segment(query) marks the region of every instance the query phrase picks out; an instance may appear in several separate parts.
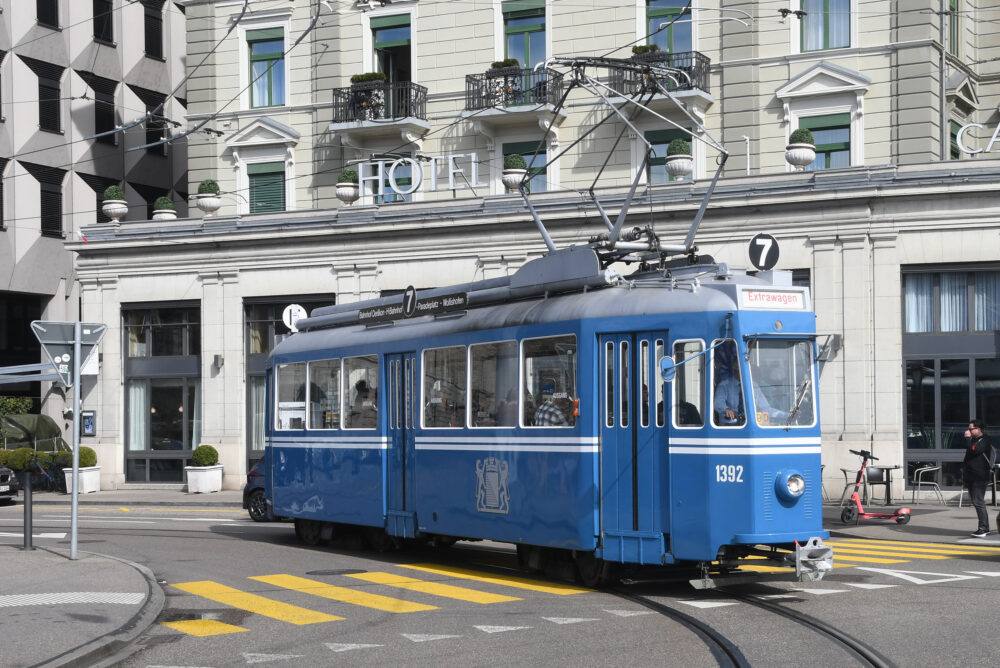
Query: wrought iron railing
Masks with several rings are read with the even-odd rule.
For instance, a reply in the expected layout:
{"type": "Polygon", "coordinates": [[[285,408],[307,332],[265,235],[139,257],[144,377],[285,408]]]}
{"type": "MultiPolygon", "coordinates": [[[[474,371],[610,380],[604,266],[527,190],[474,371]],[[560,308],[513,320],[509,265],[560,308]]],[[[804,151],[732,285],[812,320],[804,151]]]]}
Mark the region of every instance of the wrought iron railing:
{"type": "Polygon", "coordinates": [[[551,70],[514,67],[489,69],[483,74],[466,75],[466,110],[471,111],[496,107],[509,107],[525,105],[557,104],[562,96],[563,76],[551,70]]]}
{"type": "Polygon", "coordinates": [[[389,120],[414,117],[426,120],[427,88],[412,82],[399,82],[369,81],[333,90],[333,123],[372,120],[389,120]]]}
{"type": "MultiPolygon", "coordinates": [[[[709,93],[709,78],[710,58],[696,51],[673,53],[657,51],[632,56],[631,60],[638,64],[655,64],[679,70],[685,74],[676,76],[676,82],[661,77],[660,82],[668,91],[699,90],[709,93]]],[[[650,85],[646,75],[638,71],[617,69],[610,72],[609,85],[627,95],[632,95],[642,90],[648,90],[650,85]]]]}

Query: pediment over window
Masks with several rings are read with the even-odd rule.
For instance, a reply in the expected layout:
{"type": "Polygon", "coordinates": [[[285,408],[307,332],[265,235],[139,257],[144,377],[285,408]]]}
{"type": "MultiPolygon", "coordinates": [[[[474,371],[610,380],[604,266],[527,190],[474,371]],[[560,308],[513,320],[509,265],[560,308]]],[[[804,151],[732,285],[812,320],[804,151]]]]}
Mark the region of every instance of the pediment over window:
{"type": "Polygon", "coordinates": [[[230,136],[226,141],[227,149],[238,149],[250,147],[263,147],[283,145],[287,147],[295,147],[300,137],[300,133],[285,125],[266,117],[263,117],[255,120],[246,127],[230,136]]]}
{"type": "Polygon", "coordinates": [[[787,122],[790,116],[789,107],[793,101],[819,97],[837,96],[853,98],[854,114],[858,118],[863,114],[863,98],[871,83],[871,79],[857,72],[825,61],[821,61],[788,81],[776,90],[775,95],[782,102],[784,114],[783,122],[787,122]]]}
{"type": "Polygon", "coordinates": [[[958,110],[967,115],[979,108],[979,98],[974,84],[964,72],[954,72],[947,82],[947,98],[958,110]]]}

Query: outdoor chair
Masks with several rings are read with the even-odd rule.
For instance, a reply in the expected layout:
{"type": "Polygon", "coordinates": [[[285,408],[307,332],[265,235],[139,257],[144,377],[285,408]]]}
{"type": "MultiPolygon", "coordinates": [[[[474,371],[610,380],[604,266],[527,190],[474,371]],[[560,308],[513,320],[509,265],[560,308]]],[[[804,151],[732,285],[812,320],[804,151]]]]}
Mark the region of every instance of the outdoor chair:
{"type": "Polygon", "coordinates": [[[912,482],[913,492],[911,503],[920,503],[919,494],[923,486],[927,486],[936,493],[941,503],[945,503],[944,498],[937,480],[937,472],[941,470],[941,465],[935,466],[926,466],[918,468],[914,471],[912,482]]]}

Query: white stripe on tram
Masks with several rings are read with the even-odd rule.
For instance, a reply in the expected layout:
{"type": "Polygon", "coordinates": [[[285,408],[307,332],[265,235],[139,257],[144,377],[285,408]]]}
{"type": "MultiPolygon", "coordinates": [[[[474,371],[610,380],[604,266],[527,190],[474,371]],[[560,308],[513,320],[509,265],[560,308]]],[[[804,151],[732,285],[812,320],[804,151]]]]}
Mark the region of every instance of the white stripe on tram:
{"type": "Polygon", "coordinates": [[[283,437],[285,438],[272,438],[272,444],[279,447],[292,448],[348,449],[375,449],[386,450],[388,446],[388,437],[320,438],[311,437],[303,438],[283,437]]]}
{"type": "Polygon", "coordinates": [[[675,447],[671,446],[668,454],[705,455],[739,455],[746,456],[769,455],[812,454],[821,454],[821,446],[807,446],[799,447],[793,446],[771,447],[740,447],[736,448],[720,446],[692,447],[675,447]]]}
{"type": "Polygon", "coordinates": [[[528,444],[506,443],[500,441],[492,443],[476,444],[464,442],[459,443],[419,442],[415,445],[417,450],[434,451],[459,451],[482,452],[541,452],[564,453],[598,453],[598,444],[562,445],[528,444]]]}
{"type": "Polygon", "coordinates": [[[670,439],[670,445],[697,446],[780,446],[788,444],[801,445],[821,445],[821,437],[801,437],[789,436],[783,437],[735,438],[718,437],[704,438],[694,438],[676,437],[670,439]]]}

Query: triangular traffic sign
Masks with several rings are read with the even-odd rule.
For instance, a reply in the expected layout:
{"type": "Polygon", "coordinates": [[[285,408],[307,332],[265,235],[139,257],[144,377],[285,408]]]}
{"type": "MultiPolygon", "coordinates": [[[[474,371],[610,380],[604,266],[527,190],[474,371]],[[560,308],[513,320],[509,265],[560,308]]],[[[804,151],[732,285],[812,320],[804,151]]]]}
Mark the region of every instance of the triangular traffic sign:
{"type": "MultiPolygon", "coordinates": [[[[66,387],[73,387],[73,355],[76,338],[76,322],[44,321],[32,321],[31,327],[47,356],[54,365],[66,387]]],[[[106,324],[96,323],[80,323],[80,368],[83,366],[102,338],[107,328],[106,324]]]]}

